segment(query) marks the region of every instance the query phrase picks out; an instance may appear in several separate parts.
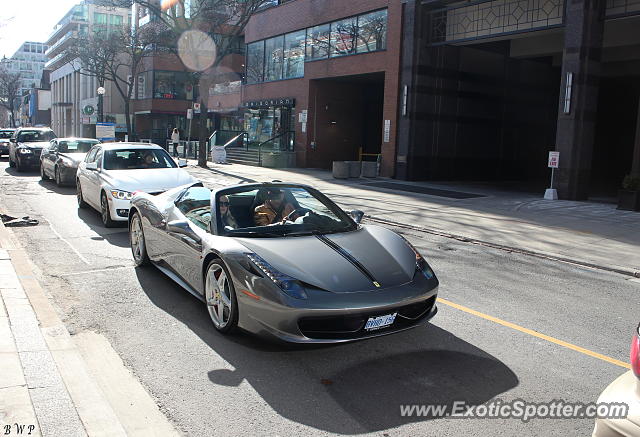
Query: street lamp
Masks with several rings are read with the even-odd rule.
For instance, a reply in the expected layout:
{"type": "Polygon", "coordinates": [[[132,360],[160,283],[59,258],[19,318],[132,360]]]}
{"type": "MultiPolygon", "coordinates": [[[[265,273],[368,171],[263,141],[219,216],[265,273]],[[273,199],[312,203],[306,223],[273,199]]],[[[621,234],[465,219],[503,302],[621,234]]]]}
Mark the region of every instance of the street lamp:
{"type": "Polygon", "coordinates": [[[98,98],[98,122],[101,123],[104,121],[103,118],[103,100],[106,89],[102,86],[101,86],[97,88],[98,98]]]}

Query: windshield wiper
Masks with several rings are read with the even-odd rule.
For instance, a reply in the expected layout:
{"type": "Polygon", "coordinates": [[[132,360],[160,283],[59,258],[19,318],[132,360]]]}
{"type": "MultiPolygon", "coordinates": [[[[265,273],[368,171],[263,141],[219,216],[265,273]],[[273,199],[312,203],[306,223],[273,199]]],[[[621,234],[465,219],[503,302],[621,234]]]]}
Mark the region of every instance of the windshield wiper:
{"type": "Polygon", "coordinates": [[[279,238],[285,236],[281,233],[267,232],[255,231],[246,231],[242,232],[230,232],[225,236],[234,237],[262,237],[279,238]]]}

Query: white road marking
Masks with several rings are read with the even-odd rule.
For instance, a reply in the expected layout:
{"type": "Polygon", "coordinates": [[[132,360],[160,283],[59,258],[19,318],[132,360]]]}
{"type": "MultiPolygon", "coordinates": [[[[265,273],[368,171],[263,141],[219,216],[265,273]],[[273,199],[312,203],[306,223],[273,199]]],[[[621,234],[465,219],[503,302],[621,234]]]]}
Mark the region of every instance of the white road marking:
{"type": "Polygon", "coordinates": [[[56,236],[70,247],[82,261],[88,265],[90,265],[90,263],[73,245],[59,234],[48,220],[47,221],[49,225],[49,226],[53,232],[56,236]]]}
{"type": "Polygon", "coordinates": [[[81,275],[93,273],[107,272],[122,269],[128,269],[135,268],[133,264],[129,266],[120,266],[108,268],[91,270],[76,272],[67,273],[56,275],[55,276],[63,277],[70,276],[81,275]]]}

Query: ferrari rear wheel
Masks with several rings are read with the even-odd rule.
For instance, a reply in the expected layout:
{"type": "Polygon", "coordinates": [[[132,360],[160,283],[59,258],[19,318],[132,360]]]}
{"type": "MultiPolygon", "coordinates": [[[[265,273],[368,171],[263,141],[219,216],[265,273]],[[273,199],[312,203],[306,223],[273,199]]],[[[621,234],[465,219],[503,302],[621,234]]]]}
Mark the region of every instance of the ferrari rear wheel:
{"type": "Polygon", "coordinates": [[[150,260],[147,253],[146,245],[142,223],[139,213],[135,212],[134,213],[130,223],[129,236],[130,244],[136,267],[145,266],[149,264],[150,260]]]}
{"type": "Polygon", "coordinates": [[[229,333],[237,327],[238,319],[238,306],[233,283],[227,268],[220,260],[214,260],[208,265],[205,281],[205,297],[208,311],[215,328],[222,333],[229,333]]]}

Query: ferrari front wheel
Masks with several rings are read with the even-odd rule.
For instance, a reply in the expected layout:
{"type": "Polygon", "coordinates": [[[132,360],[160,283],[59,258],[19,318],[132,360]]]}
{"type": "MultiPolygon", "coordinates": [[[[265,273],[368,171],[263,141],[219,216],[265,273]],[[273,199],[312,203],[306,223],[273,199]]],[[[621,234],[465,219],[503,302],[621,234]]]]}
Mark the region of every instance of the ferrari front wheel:
{"type": "Polygon", "coordinates": [[[237,327],[238,319],[238,305],[232,279],[228,270],[221,260],[216,259],[210,262],[207,271],[205,281],[205,296],[207,308],[212,321],[216,329],[222,333],[230,333],[237,327]]]}

